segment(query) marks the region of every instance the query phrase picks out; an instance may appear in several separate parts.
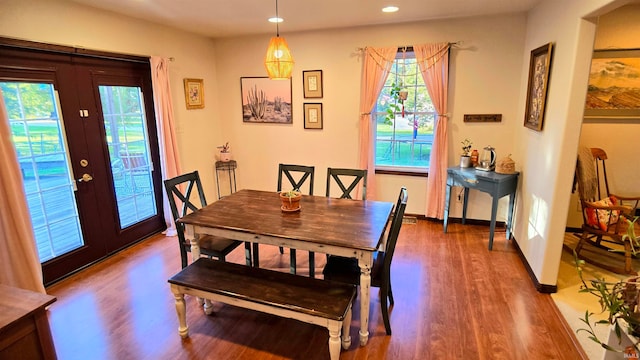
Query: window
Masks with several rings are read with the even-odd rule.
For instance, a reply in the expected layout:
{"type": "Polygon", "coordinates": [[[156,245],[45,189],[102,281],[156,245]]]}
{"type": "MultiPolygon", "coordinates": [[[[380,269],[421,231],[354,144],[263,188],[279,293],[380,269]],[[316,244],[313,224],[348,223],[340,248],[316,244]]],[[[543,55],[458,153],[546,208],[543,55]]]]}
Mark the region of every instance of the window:
{"type": "Polygon", "coordinates": [[[421,172],[426,173],[428,169],[430,152],[432,147],[434,123],[436,113],[418,66],[413,51],[405,51],[399,50],[389,75],[376,103],[373,115],[376,120],[375,137],[375,165],[377,170],[412,172],[421,172]],[[392,95],[406,91],[406,100],[400,100],[392,95]]]}

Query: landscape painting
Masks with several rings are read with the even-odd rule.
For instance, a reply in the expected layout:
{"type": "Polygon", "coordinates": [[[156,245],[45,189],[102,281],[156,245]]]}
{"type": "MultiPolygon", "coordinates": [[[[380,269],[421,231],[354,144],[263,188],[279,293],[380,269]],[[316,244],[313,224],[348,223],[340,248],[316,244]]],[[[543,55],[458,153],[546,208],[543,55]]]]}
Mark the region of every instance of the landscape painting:
{"type": "Polygon", "coordinates": [[[640,50],[607,50],[594,52],[589,79],[589,83],[585,108],[585,117],[640,117],[640,50]]]}
{"type": "Polygon", "coordinates": [[[241,77],[241,85],[243,122],[256,123],[269,123],[292,124],[292,96],[291,79],[285,80],[272,80],[267,77],[241,77]]]}

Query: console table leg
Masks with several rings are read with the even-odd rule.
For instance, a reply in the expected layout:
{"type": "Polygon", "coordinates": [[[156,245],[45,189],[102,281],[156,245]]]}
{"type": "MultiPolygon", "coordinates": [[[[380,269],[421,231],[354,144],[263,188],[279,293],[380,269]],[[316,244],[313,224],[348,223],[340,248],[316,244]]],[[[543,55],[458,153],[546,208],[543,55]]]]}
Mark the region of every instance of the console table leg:
{"type": "Polygon", "coordinates": [[[467,208],[469,193],[469,188],[465,187],[464,188],[463,204],[462,221],[463,226],[466,222],[466,218],[467,208]]]}
{"type": "Polygon", "coordinates": [[[498,200],[499,200],[497,196],[492,195],[492,202],[491,219],[490,228],[489,241],[488,250],[492,250],[494,235],[496,220],[497,211],[498,205],[498,200]]]}
{"type": "Polygon", "coordinates": [[[446,189],[445,198],[444,219],[443,225],[444,231],[445,234],[447,232],[448,222],[449,213],[450,201],[451,189],[451,185],[447,184],[446,189]]]}
{"type": "Polygon", "coordinates": [[[506,236],[507,240],[511,240],[511,229],[513,221],[513,215],[515,199],[516,196],[515,193],[511,193],[509,197],[509,201],[508,216],[506,231],[506,236]]]}

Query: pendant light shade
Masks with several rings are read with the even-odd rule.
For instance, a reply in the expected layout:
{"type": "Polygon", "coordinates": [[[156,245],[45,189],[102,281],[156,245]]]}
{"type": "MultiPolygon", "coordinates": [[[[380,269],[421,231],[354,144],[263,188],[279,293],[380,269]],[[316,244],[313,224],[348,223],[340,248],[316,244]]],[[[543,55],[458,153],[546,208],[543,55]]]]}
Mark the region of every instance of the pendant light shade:
{"type": "Polygon", "coordinates": [[[290,79],[293,68],[294,62],[293,57],[292,57],[287,43],[285,39],[278,36],[276,36],[271,38],[265,57],[265,68],[270,79],[290,79]]]}
{"type": "Polygon", "coordinates": [[[279,36],[279,28],[278,23],[283,20],[278,15],[278,1],[276,0],[276,36],[271,38],[265,57],[265,67],[269,78],[276,80],[284,80],[290,78],[293,69],[294,61],[292,57],[287,43],[285,39],[279,36]]]}

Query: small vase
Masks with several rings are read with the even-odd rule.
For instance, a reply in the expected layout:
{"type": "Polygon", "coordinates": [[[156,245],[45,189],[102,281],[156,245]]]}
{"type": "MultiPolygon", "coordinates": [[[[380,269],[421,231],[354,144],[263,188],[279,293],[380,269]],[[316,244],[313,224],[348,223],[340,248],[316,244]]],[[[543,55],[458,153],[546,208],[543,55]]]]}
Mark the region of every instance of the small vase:
{"type": "Polygon", "coordinates": [[[469,156],[461,156],[460,161],[460,167],[462,168],[466,168],[471,167],[471,157],[469,156]]]}

